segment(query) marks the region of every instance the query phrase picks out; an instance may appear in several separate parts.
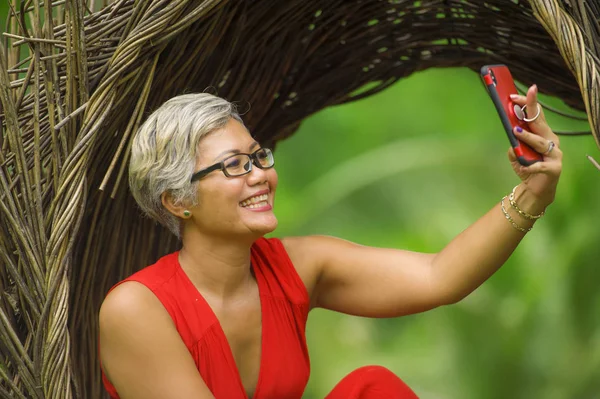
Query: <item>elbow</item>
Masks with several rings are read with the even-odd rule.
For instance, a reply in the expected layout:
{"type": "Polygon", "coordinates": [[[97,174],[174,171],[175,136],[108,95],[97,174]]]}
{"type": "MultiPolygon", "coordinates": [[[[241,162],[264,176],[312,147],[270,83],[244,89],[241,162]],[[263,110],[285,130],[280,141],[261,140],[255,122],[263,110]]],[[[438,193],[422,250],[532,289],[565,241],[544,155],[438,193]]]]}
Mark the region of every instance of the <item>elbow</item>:
{"type": "Polygon", "coordinates": [[[429,282],[430,294],[434,307],[450,305],[458,303],[469,295],[471,291],[463,284],[457,283],[457,281],[450,276],[441,272],[434,262],[435,258],[431,260],[430,267],[429,282]]]}
{"type": "Polygon", "coordinates": [[[468,290],[463,290],[451,289],[451,287],[447,287],[442,293],[439,298],[440,302],[440,305],[450,305],[455,304],[461,301],[467,297],[472,291],[468,290]]]}
{"type": "Polygon", "coordinates": [[[459,302],[463,298],[455,295],[441,293],[437,293],[434,297],[431,308],[436,308],[440,307],[454,304],[459,302]]]}
{"type": "Polygon", "coordinates": [[[433,307],[438,307],[455,304],[459,302],[468,296],[469,292],[465,292],[457,289],[449,284],[441,282],[437,284],[432,284],[431,290],[432,294],[431,296],[433,299],[433,307]]]}
{"type": "Polygon", "coordinates": [[[443,299],[442,305],[452,305],[457,303],[463,300],[467,295],[458,295],[454,294],[456,295],[449,295],[443,299]]]}

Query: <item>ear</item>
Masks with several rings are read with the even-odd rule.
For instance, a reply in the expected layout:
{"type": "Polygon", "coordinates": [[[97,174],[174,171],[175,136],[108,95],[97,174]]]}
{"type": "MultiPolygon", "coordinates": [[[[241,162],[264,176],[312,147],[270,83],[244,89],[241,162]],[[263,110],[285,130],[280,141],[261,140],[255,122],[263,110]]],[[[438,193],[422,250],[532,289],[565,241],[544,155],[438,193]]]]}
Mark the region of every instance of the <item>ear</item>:
{"type": "Polygon", "coordinates": [[[190,215],[185,216],[184,211],[187,209],[185,204],[176,204],[174,201],[172,196],[170,192],[166,191],[161,194],[161,200],[162,204],[165,208],[168,211],[175,216],[181,219],[189,219],[190,215]]]}

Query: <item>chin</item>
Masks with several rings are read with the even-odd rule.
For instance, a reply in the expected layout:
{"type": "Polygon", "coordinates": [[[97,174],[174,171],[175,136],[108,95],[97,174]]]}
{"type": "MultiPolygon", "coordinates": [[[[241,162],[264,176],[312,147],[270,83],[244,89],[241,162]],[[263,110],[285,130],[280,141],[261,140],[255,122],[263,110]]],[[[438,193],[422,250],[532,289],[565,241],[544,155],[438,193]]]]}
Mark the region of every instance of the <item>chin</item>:
{"type": "Polygon", "coordinates": [[[262,223],[255,222],[248,226],[250,231],[256,234],[257,238],[263,236],[272,232],[277,228],[278,224],[277,218],[273,215],[267,220],[263,220],[262,223]]]}

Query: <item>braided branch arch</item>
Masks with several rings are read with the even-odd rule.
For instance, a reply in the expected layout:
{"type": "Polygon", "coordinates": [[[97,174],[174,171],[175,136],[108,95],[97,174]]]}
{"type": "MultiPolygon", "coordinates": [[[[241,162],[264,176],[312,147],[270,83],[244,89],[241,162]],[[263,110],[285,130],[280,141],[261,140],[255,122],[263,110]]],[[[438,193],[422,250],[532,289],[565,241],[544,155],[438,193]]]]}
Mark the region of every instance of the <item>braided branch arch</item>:
{"type": "Polygon", "coordinates": [[[459,0],[391,1],[302,0],[282,1],[185,0],[149,1],[118,0],[103,8],[90,13],[81,1],[67,0],[62,4],[23,1],[10,17],[4,48],[0,47],[0,96],[2,107],[0,145],[0,257],[7,268],[0,268],[0,334],[8,345],[0,346],[4,368],[0,367],[0,395],[39,398],[100,397],[96,313],[108,286],[173,249],[176,243],[169,233],[139,216],[124,183],[130,138],[148,112],[178,93],[210,89],[227,98],[252,104],[245,119],[260,141],[271,146],[293,133],[304,118],[323,108],[369,96],[416,71],[434,67],[466,66],[477,71],[482,64],[507,62],[518,80],[527,84],[536,81],[541,91],[561,97],[570,106],[586,111],[597,142],[600,136],[598,121],[598,34],[594,23],[600,15],[597,2],[544,0],[516,1],[496,0],[473,4],[459,0]],[[26,16],[33,22],[27,29],[26,16]]]}

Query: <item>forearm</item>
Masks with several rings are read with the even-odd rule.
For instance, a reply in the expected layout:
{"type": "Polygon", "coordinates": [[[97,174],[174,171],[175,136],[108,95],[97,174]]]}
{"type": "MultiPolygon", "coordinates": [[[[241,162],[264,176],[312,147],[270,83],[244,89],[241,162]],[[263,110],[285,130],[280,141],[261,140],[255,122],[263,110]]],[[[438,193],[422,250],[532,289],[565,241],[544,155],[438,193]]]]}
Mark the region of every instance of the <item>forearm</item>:
{"type": "MultiPolygon", "coordinates": [[[[499,203],[495,207],[459,235],[432,259],[432,283],[441,296],[443,303],[453,303],[459,301],[473,291],[503,265],[523,238],[526,233],[515,228],[506,218],[499,203]]],[[[531,194],[519,187],[514,200],[522,210],[533,215],[539,215],[547,205],[542,203],[531,194]]],[[[504,207],[515,223],[525,229],[532,227],[535,221],[524,217],[511,207],[507,198],[504,202],[504,207]]]]}

